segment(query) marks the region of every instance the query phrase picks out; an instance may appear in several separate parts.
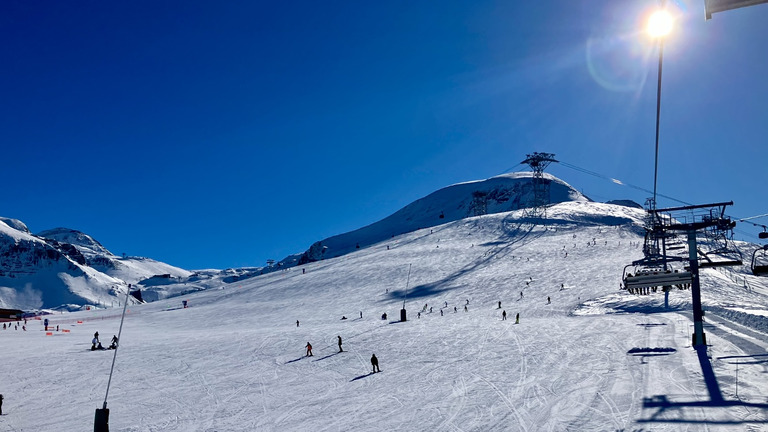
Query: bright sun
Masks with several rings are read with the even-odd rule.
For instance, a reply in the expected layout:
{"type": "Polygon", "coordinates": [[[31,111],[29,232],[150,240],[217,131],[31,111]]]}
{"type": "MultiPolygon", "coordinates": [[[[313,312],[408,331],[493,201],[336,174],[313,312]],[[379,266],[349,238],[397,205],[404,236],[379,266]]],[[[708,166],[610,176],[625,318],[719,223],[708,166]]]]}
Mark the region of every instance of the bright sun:
{"type": "Polygon", "coordinates": [[[657,38],[666,36],[671,32],[674,20],[671,14],[665,10],[660,10],[653,13],[649,18],[647,28],[648,34],[652,37],[657,38]]]}

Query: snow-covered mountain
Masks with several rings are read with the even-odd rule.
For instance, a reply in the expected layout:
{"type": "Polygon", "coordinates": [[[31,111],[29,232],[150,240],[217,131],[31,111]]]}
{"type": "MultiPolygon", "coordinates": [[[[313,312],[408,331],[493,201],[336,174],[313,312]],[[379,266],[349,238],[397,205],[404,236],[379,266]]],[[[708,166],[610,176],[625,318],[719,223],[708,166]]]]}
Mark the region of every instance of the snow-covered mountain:
{"type": "MultiPolygon", "coordinates": [[[[0,231],[0,306],[27,309],[66,307],[70,309],[86,305],[110,305],[119,303],[129,284],[141,290],[144,301],[152,301],[205,289],[223,283],[239,282],[266,273],[343,255],[398,235],[475,216],[518,210],[529,205],[533,197],[532,173],[509,173],[485,180],[461,183],[441,189],[404,207],[390,216],[360,229],[316,242],[307,251],[286,257],[276,267],[189,271],[147,258],[116,256],[88,234],[66,228],[55,228],[32,235],[23,221],[7,218],[0,218],[4,228],[0,231]]],[[[548,193],[546,199],[551,204],[570,201],[585,202],[589,200],[565,182],[545,173],[543,180],[548,193]]]]}
{"type": "MultiPolygon", "coordinates": [[[[64,307],[70,309],[88,305],[115,305],[121,302],[129,284],[141,290],[143,301],[154,301],[205,289],[225,283],[239,282],[267,273],[344,255],[399,235],[437,226],[471,217],[508,212],[525,208],[534,200],[532,172],[502,174],[485,180],[460,183],[446,187],[415,201],[386,218],[356,230],[315,242],[307,251],[286,257],[273,267],[190,271],[148,258],[116,256],[88,234],[67,228],[57,228],[31,234],[24,222],[0,217],[0,307],[28,309],[64,307]]],[[[552,204],[564,202],[590,202],[588,198],[560,179],[545,173],[542,182],[546,189],[545,203],[552,204]]]]}
{"type": "MultiPolygon", "coordinates": [[[[406,206],[388,217],[359,229],[322,240],[314,244],[300,256],[292,256],[283,261],[284,267],[296,263],[301,264],[339,256],[398,235],[424,228],[429,228],[469,217],[512,211],[528,207],[533,199],[533,172],[519,172],[499,175],[485,180],[460,183],[443,188],[406,206]]],[[[565,182],[544,172],[542,182],[548,192],[545,202],[551,204],[569,201],[585,202],[590,200],[565,182]]]]}
{"type": "Polygon", "coordinates": [[[63,228],[44,231],[35,235],[31,234],[24,223],[14,219],[0,218],[0,307],[23,309],[59,308],[76,309],[85,306],[111,306],[123,301],[129,284],[137,284],[156,275],[165,275],[181,279],[189,276],[193,273],[146,257],[117,257],[90,236],[79,231],[63,228]]]}

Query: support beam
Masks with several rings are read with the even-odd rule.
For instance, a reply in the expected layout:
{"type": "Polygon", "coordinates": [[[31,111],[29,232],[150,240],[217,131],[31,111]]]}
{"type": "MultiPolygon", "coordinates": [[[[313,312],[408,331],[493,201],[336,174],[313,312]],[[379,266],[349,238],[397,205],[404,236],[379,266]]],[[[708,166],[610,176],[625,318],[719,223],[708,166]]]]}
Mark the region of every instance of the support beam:
{"type": "Polygon", "coordinates": [[[706,20],[712,19],[712,14],[739,8],[751,6],[764,3],[768,3],[768,0],[705,0],[705,10],[706,20]]]}

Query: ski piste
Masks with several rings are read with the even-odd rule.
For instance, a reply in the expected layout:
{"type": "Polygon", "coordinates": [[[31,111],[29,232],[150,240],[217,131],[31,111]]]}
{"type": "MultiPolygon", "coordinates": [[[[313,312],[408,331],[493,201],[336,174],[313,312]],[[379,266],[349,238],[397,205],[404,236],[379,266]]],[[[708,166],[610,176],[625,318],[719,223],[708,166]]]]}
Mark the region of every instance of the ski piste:
{"type": "MultiPolygon", "coordinates": [[[[181,304],[177,297],[132,307],[126,316],[110,394],[110,427],[125,431],[152,430],[412,430],[416,420],[420,430],[622,430],[687,431],[700,428],[715,431],[760,430],[768,421],[763,405],[768,389],[762,357],[768,350],[766,317],[768,286],[745,267],[729,273],[705,268],[701,278],[709,357],[700,358],[690,346],[690,292],[677,289],[670,293],[670,309],[665,310],[662,296],[630,294],[620,289],[621,267],[643,255],[639,246],[642,211],[596,203],[564,203],[548,208],[548,218],[558,223],[510,232],[516,212],[476,217],[398,236],[344,256],[307,264],[305,274],[297,267],[183,296],[195,307],[166,311],[181,304]],[[713,404],[700,362],[708,360],[725,404],[713,404]],[[469,312],[439,314],[438,307],[465,305],[470,300],[469,312]],[[383,373],[371,373],[370,354],[375,353],[383,373]],[[316,356],[304,360],[303,346],[310,340],[316,356]],[[336,352],[339,334],[346,350],[321,361],[312,361],[336,352]],[[407,322],[393,321],[405,300],[407,322]],[[415,317],[425,304],[434,307],[434,313],[415,317]],[[403,291],[409,263],[412,267],[408,294],[403,291]],[[358,316],[362,310],[364,319],[339,320],[339,316],[358,316]],[[509,319],[502,322],[499,300],[509,319]],[[512,324],[519,312],[521,325],[512,324]]],[[[95,334],[114,335],[119,325],[119,315],[108,309],[49,315],[50,323],[72,331],[50,337],[39,331],[0,330],[5,357],[0,366],[5,404],[0,430],[86,430],[92,427],[94,409],[102,405],[112,355],[76,355],[95,334]]]]}

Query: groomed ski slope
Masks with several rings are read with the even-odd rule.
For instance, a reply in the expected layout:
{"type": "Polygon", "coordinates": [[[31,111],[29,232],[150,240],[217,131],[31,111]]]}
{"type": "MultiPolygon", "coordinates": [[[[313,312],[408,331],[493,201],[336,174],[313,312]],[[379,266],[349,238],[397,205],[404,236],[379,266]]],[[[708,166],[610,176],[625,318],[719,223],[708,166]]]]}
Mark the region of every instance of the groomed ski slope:
{"type": "MultiPolygon", "coordinates": [[[[641,256],[637,210],[593,203],[563,203],[549,209],[550,224],[546,228],[520,222],[521,212],[481,216],[403,235],[341,257],[266,275],[187,296],[129,308],[108,399],[111,431],[543,431],[755,431],[768,429],[767,381],[768,337],[760,331],[760,312],[768,311],[765,287],[759,278],[746,275],[750,289],[714,270],[703,274],[705,310],[736,311],[729,318],[707,311],[708,362],[717,380],[707,385],[698,353],[690,347],[690,291],[672,291],[669,311],[662,308],[662,294],[638,297],[619,290],[622,266],[641,256]],[[370,374],[372,352],[378,356],[382,373],[370,374]],[[709,403],[712,389],[719,390],[725,403],[709,403]],[[397,322],[404,297],[409,321],[397,322]],[[313,343],[314,357],[303,357],[306,342],[313,343]],[[337,335],[343,337],[345,352],[338,354],[337,335]],[[434,309],[416,317],[425,304],[434,309]],[[181,309],[181,299],[189,300],[189,308],[181,309]]],[[[0,393],[5,395],[0,431],[76,431],[93,429],[94,410],[103,404],[113,351],[89,352],[91,335],[98,330],[105,345],[118,330],[121,309],[51,315],[51,323],[71,332],[45,336],[40,321],[28,323],[29,331],[1,330],[0,393]]]]}

